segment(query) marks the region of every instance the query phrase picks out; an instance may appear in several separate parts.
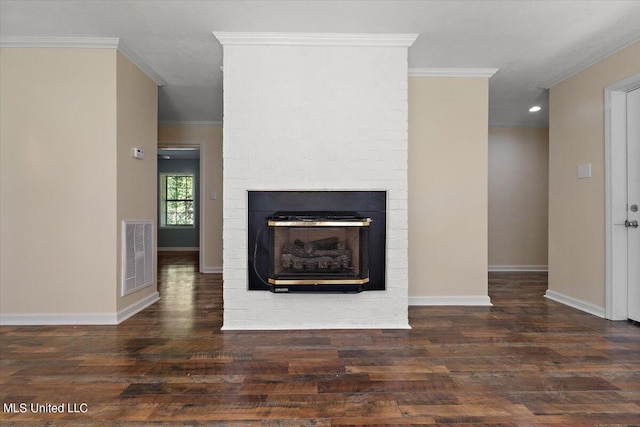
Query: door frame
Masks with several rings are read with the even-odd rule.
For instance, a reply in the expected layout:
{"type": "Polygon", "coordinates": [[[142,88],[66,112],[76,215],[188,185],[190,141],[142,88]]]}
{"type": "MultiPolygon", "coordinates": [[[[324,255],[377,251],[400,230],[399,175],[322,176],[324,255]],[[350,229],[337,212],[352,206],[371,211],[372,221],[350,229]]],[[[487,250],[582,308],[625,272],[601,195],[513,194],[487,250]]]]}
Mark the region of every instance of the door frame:
{"type": "Polygon", "coordinates": [[[605,318],[612,320],[627,320],[627,241],[626,228],[624,234],[615,228],[614,224],[627,215],[627,132],[626,114],[627,110],[626,99],[627,93],[640,87],[640,72],[618,82],[612,84],[605,87],[605,260],[605,318]]]}
{"type": "Polygon", "coordinates": [[[205,144],[204,140],[158,140],[157,148],[195,148],[199,149],[200,156],[199,159],[199,198],[199,219],[199,265],[200,273],[204,273],[203,268],[205,257],[205,247],[203,243],[206,235],[204,218],[206,218],[206,206],[205,173],[205,152],[207,144],[205,144]]]}

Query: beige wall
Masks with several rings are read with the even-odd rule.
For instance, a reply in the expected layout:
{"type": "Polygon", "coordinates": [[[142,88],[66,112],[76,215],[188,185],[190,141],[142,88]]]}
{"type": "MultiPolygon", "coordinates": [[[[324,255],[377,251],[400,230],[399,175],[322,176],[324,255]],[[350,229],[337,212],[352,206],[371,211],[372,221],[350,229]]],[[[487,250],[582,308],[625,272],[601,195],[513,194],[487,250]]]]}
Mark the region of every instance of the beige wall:
{"type": "Polygon", "coordinates": [[[603,309],[605,305],[605,231],[604,124],[604,87],[640,72],[640,41],[628,47],[551,88],[550,92],[549,179],[549,290],[567,297],[579,300],[603,309]],[[576,179],[577,166],[584,163],[592,163],[592,179],[576,179]]]}
{"type": "Polygon", "coordinates": [[[489,170],[488,193],[489,197],[488,216],[488,250],[490,267],[518,267],[527,268],[547,266],[548,194],[548,128],[516,127],[489,127],[489,170]]]}
{"type": "Polygon", "coordinates": [[[204,191],[200,191],[205,195],[203,202],[205,212],[205,217],[201,219],[200,226],[202,258],[201,272],[221,272],[222,264],[222,169],[223,165],[222,152],[222,126],[187,126],[160,126],[158,132],[158,146],[163,147],[169,147],[182,145],[201,144],[201,178],[204,184],[204,191]],[[210,195],[214,190],[217,194],[216,200],[211,200],[210,195]]]}
{"type": "MultiPolygon", "coordinates": [[[[157,85],[135,65],[119,52],[117,58],[117,217],[116,230],[118,242],[117,247],[117,254],[122,252],[121,237],[123,220],[151,220],[156,225],[157,218],[157,85]],[[142,149],[145,154],[144,159],[135,159],[132,154],[133,147],[142,149]]],[[[152,285],[132,293],[124,297],[121,296],[121,275],[119,274],[116,288],[117,308],[121,310],[157,292],[155,272],[152,285]]],[[[116,271],[121,272],[122,265],[121,257],[117,257],[116,271]]],[[[158,265],[154,257],[153,266],[158,265]]],[[[155,257],[156,253],[155,247],[153,251],[155,257]]]]}
{"type": "Polygon", "coordinates": [[[488,153],[487,129],[488,123],[488,78],[449,78],[409,77],[409,298],[424,297],[487,297],[487,195],[488,153]]]}
{"type": "Polygon", "coordinates": [[[112,291],[118,280],[115,268],[117,262],[116,231],[116,51],[109,49],[22,49],[0,48],[0,186],[0,310],[2,315],[89,313],[94,314],[115,313],[117,304],[112,291]]]}
{"type": "Polygon", "coordinates": [[[122,219],[156,219],[156,193],[157,89],[156,84],[114,49],[21,49],[5,48],[0,51],[0,114],[1,184],[0,313],[4,323],[112,323],[118,320],[118,312],[138,303],[156,292],[156,285],[120,298],[120,223],[122,219]],[[134,162],[131,152],[133,146],[143,148],[148,156],[144,161],[134,162]]]}

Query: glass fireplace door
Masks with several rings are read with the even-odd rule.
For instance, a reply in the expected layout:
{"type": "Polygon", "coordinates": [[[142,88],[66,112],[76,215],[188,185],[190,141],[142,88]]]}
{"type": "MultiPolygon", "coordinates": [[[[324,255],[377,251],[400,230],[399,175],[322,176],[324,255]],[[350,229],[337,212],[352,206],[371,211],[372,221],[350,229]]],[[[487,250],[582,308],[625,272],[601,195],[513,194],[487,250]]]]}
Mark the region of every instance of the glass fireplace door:
{"type": "Polygon", "coordinates": [[[346,214],[316,215],[303,215],[278,213],[270,218],[268,222],[270,233],[270,262],[269,283],[273,285],[301,285],[364,284],[369,282],[369,272],[368,251],[370,218],[362,218],[346,214]]]}

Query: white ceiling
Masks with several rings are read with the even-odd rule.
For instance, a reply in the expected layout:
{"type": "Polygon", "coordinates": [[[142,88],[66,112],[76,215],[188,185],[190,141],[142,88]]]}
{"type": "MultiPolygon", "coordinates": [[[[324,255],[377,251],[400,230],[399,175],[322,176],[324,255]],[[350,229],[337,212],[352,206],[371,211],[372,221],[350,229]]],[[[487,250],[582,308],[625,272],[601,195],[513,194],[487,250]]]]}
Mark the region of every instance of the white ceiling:
{"type": "Polygon", "coordinates": [[[222,120],[222,48],[211,31],[269,32],[420,33],[418,39],[409,50],[409,68],[500,68],[490,81],[490,124],[545,125],[548,121],[546,88],[624,47],[640,39],[640,1],[331,1],[324,0],[308,1],[163,1],[141,0],[57,1],[0,0],[0,36],[59,37],[117,37],[168,83],[159,89],[159,122],[209,122],[222,120]],[[535,115],[526,111],[533,104],[542,104],[543,110],[535,115]]]}

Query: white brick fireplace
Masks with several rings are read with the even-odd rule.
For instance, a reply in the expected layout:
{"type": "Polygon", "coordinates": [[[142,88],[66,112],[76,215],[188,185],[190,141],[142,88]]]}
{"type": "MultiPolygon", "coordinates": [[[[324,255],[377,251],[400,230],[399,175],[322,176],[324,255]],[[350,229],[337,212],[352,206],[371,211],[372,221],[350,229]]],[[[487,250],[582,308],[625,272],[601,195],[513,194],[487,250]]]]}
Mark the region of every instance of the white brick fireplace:
{"type": "Polygon", "coordinates": [[[407,211],[407,50],[418,35],[237,33],[215,33],[224,48],[224,155],[223,220],[224,329],[397,328],[408,328],[407,211]],[[247,190],[385,190],[387,194],[387,243],[386,290],[347,294],[277,294],[266,291],[248,291],[247,286],[247,190]]]}

